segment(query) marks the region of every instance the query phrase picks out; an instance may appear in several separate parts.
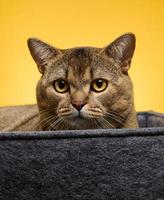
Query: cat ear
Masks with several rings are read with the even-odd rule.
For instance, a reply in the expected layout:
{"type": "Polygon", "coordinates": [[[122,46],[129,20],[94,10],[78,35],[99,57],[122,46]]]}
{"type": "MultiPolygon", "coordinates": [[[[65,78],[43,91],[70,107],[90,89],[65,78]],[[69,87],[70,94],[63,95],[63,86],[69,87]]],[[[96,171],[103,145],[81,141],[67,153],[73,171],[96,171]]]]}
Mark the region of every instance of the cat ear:
{"type": "Polygon", "coordinates": [[[123,35],[118,38],[108,46],[103,49],[102,51],[108,56],[113,59],[120,64],[121,68],[123,73],[127,73],[128,69],[129,70],[131,62],[135,48],[135,35],[131,33],[128,33],[123,35]]]}
{"type": "Polygon", "coordinates": [[[28,46],[31,54],[38,67],[39,71],[43,74],[45,70],[46,67],[52,58],[57,57],[57,56],[62,54],[61,51],[38,39],[33,38],[29,38],[28,41],[28,46]]]}

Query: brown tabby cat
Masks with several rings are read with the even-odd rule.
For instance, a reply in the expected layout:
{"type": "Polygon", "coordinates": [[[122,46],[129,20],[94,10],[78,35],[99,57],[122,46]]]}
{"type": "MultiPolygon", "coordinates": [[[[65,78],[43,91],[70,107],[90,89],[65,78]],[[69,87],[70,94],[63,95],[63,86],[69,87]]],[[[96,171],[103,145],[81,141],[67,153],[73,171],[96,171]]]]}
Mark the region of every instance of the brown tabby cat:
{"type": "Polygon", "coordinates": [[[134,128],[138,127],[138,124],[134,107],[133,94],[133,86],[128,74],[135,47],[135,38],[134,34],[130,33],[122,36],[117,39],[105,48],[83,47],[62,50],[53,47],[37,39],[29,39],[28,44],[31,54],[37,65],[39,70],[42,75],[37,86],[37,105],[20,107],[14,107],[2,108],[0,113],[1,117],[0,126],[1,130],[56,130],[79,129],[110,128],[134,128]]]}

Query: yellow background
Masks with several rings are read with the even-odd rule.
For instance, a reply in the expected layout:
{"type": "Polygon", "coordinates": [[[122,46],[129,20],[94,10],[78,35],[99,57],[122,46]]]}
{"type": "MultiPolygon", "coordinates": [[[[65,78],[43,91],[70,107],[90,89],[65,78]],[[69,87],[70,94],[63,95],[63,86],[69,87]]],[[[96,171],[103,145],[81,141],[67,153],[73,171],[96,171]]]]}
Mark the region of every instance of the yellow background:
{"type": "Polygon", "coordinates": [[[130,71],[130,75],[134,83],[134,91],[136,107],[137,111],[146,110],[151,110],[164,112],[164,0],[71,0],[0,0],[0,81],[0,106],[8,105],[25,104],[35,103],[35,87],[40,75],[35,64],[30,55],[26,43],[27,38],[32,37],[37,37],[60,48],[67,48],[77,46],[94,46],[101,47],[105,46],[122,34],[126,32],[132,32],[136,34],[137,44],[135,53],[130,71]]]}

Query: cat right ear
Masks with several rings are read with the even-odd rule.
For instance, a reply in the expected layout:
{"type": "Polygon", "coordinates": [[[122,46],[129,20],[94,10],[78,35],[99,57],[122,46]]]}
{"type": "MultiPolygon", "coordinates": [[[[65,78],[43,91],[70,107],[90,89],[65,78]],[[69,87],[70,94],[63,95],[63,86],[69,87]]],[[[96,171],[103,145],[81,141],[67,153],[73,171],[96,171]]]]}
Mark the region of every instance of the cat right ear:
{"type": "Polygon", "coordinates": [[[38,67],[39,72],[42,74],[44,74],[44,72],[47,66],[51,61],[52,58],[57,57],[57,56],[62,54],[61,51],[46,43],[38,39],[34,38],[29,38],[28,41],[28,46],[31,54],[38,67]]]}
{"type": "Polygon", "coordinates": [[[111,58],[112,58],[117,62],[118,62],[120,66],[123,73],[127,74],[128,70],[129,70],[132,58],[134,53],[135,47],[135,35],[132,33],[128,33],[123,35],[122,35],[109,45],[103,49],[102,49],[101,53],[106,53],[104,54],[111,58]]]}

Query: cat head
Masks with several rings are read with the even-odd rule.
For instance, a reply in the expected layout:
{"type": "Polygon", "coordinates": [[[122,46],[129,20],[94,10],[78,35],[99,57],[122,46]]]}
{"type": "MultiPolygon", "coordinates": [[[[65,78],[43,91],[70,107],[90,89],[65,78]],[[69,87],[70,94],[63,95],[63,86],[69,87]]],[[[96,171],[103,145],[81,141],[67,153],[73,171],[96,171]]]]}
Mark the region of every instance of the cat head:
{"type": "Polygon", "coordinates": [[[64,50],[56,48],[44,42],[34,38],[28,39],[28,45],[31,54],[38,67],[39,70],[42,75],[37,86],[37,99],[39,110],[40,110],[41,124],[43,130],[68,129],[114,128],[124,126],[127,117],[133,107],[133,99],[132,84],[128,74],[135,47],[135,36],[131,33],[123,35],[104,48],[86,47],[82,47],[67,49],[64,50]]]}

